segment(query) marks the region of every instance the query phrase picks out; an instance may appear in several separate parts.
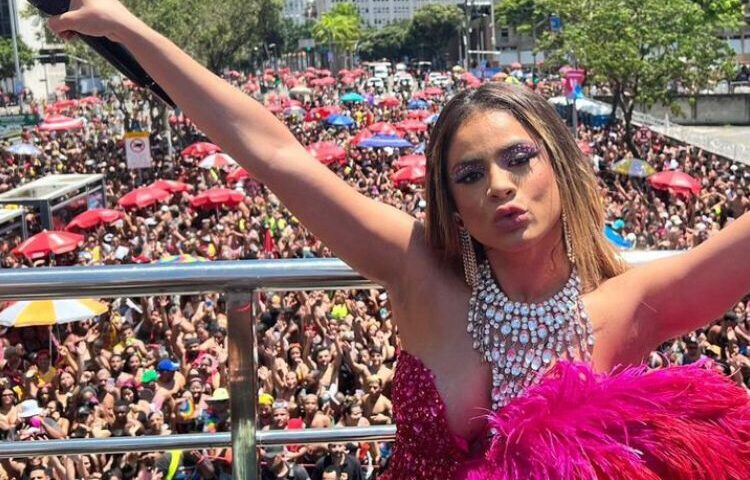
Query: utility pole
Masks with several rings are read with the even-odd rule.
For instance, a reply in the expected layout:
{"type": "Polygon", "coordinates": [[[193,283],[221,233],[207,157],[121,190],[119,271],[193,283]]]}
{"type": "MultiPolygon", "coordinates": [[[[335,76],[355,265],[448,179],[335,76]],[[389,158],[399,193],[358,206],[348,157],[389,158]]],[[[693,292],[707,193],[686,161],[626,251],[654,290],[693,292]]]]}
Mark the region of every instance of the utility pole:
{"type": "Polygon", "coordinates": [[[21,73],[19,58],[17,36],[16,19],[15,4],[15,0],[9,0],[8,4],[10,20],[12,43],[15,67],[15,76],[13,84],[13,88],[14,92],[17,96],[21,114],[23,111],[23,98],[22,93],[18,87],[23,85],[23,79],[21,73]]]}
{"type": "Polygon", "coordinates": [[[470,22],[469,5],[469,0],[464,0],[464,8],[463,31],[462,39],[463,47],[463,66],[465,71],[468,71],[469,67],[469,58],[468,60],[469,52],[469,40],[468,35],[470,22]]]}

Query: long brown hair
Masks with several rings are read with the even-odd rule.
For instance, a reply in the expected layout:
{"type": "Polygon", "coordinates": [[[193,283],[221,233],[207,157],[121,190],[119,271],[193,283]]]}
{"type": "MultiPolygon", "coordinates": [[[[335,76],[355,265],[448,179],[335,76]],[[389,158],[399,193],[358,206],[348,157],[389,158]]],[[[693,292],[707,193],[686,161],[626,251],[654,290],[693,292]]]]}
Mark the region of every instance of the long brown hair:
{"type": "Polygon", "coordinates": [[[603,206],[598,192],[596,178],[591,164],[581,151],[573,136],[553,107],[541,96],[525,88],[502,83],[490,82],[475,90],[463,91],[450,100],[442,112],[433,130],[427,152],[428,156],[426,182],[427,207],[426,212],[426,232],[428,244],[442,253],[446,261],[460,270],[461,252],[457,226],[452,218],[456,208],[448,186],[447,156],[454,134],[469,117],[480,111],[502,111],[510,113],[529,133],[541,143],[548,154],[559,190],[562,210],[566,215],[576,259],[576,265],[586,291],[593,290],[605,280],[623,272],[627,267],[603,235],[604,221],[603,206]]]}

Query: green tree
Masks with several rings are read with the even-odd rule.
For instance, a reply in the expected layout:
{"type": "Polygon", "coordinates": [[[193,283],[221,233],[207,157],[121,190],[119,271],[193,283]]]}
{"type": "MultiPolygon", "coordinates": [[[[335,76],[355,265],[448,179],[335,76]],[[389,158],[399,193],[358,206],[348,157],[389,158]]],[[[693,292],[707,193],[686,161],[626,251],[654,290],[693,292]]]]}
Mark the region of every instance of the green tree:
{"type": "MultiPolygon", "coordinates": [[[[545,31],[539,46],[553,63],[576,63],[588,71],[589,79],[608,84],[613,93],[613,106],[623,114],[629,145],[635,150],[631,140],[633,112],[637,104],[652,105],[657,102],[667,105],[674,105],[675,84],[696,93],[731,66],[734,53],[726,42],[717,36],[718,32],[739,27],[742,17],[741,0],[596,0],[533,0],[533,11],[545,17],[554,13],[560,16],[563,27],[560,33],[545,31]]],[[[504,18],[520,24],[521,13],[502,7],[504,18]]],[[[516,7],[529,9],[529,1],[510,0],[516,7]]]]}
{"type": "MultiPolygon", "coordinates": [[[[5,78],[15,77],[15,65],[13,47],[11,39],[3,38],[0,41],[0,77],[5,78]]],[[[33,66],[34,62],[34,51],[23,42],[19,37],[17,41],[20,68],[33,66]]]]}
{"type": "Polygon", "coordinates": [[[415,12],[410,25],[407,40],[415,51],[416,55],[425,59],[435,60],[445,52],[453,38],[456,37],[464,16],[462,11],[455,5],[429,4],[422,7],[415,12]]]}
{"type": "Polygon", "coordinates": [[[298,50],[299,40],[304,39],[313,38],[313,28],[316,22],[308,21],[300,25],[296,24],[290,19],[283,19],[280,23],[279,29],[269,42],[280,44],[283,52],[294,52],[298,50]]]}
{"type": "Polygon", "coordinates": [[[372,28],[364,32],[358,49],[362,58],[366,60],[388,59],[395,60],[399,59],[404,56],[411,53],[410,46],[408,40],[409,30],[411,23],[407,20],[405,20],[387,25],[379,29],[372,28]]]}
{"type": "Polygon", "coordinates": [[[348,3],[337,3],[326,13],[321,18],[314,26],[312,31],[315,41],[320,44],[328,45],[330,50],[334,52],[335,58],[338,58],[340,54],[346,54],[350,55],[355,49],[362,33],[361,24],[361,20],[359,12],[354,4],[348,3]]]}

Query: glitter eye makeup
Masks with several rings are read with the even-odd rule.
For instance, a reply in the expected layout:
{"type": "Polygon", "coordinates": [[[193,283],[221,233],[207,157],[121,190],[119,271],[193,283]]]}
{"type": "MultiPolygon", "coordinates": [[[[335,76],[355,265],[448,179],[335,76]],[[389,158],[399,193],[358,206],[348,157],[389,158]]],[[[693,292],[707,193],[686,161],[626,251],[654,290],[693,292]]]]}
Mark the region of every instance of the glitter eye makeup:
{"type": "Polygon", "coordinates": [[[475,177],[483,172],[484,168],[481,161],[477,161],[465,162],[455,167],[452,172],[452,180],[456,183],[470,183],[475,177]]]}
{"type": "Polygon", "coordinates": [[[525,163],[540,154],[540,150],[536,145],[529,143],[519,143],[509,147],[502,152],[501,157],[503,164],[510,166],[517,166],[525,163]]]}

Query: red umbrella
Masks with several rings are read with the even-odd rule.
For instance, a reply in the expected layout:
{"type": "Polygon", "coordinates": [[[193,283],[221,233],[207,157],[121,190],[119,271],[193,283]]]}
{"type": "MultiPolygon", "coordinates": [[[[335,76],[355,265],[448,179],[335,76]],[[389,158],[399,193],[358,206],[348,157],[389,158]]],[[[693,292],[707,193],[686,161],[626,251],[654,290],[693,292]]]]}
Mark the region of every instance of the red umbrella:
{"type": "Polygon", "coordinates": [[[98,208],[85,211],[71,220],[65,228],[66,231],[72,231],[78,229],[84,230],[96,227],[102,224],[108,224],[124,218],[124,213],[119,210],[98,208]]]}
{"type": "Polygon", "coordinates": [[[369,130],[367,129],[362,129],[353,137],[349,140],[349,144],[356,146],[362,141],[375,135],[369,130]]]}
{"type": "Polygon", "coordinates": [[[118,205],[123,208],[143,208],[168,199],[172,195],[167,191],[152,187],[143,187],[132,191],[123,196],[118,202],[118,205]]]}
{"type": "Polygon", "coordinates": [[[40,233],[33,236],[23,242],[11,252],[16,255],[24,255],[28,260],[33,260],[45,257],[51,254],[61,254],[73,251],[81,245],[84,241],[84,236],[79,234],[69,232],[44,230],[40,233]]]}
{"type": "Polygon", "coordinates": [[[73,99],[62,99],[64,100],[59,100],[48,106],[48,109],[52,111],[58,111],[73,108],[78,105],[78,101],[73,99]]]}
{"type": "Polygon", "coordinates": [[[227,182],[237,182],[241,180],[249,178],[253,178],[251,174],[244,168],[241,167],[234,170],[227,175],[227,182]]]}
{"type": "Polygon", "coordinates": [[[283,107],[279,104],[275,103],[270,104],[266,105],[266,109],[270,112],[275,114],[280,113],[283,111],[283,107]]]}
{"type": "Polygon", "coordinates": [[[230,156],[226,154],[222,153],[215,153],[205,157],[197,164],[201,168],[207,169],[216,168],[228,168],[226,167],[237,165],[237,162],[230,156]]]}
{"type": "Polygon", "coordinates": [[[208,142],[196,142],[183,149],[181,153],[182,156],[191,157],[203,157],[210,154],[220,152],[223,150],[220,147],[212,143],[208,142]]]}
{"type": "Polygon", "coordinates": [[[318,75],[325,78],[326,77],[330,77],[331,73],[331,71],[327,69],[321,69],[317,71],[317,73],[318,75]]]}
{"type": "Polygon", "coordinates": [[[83,128],[84,124],[83,120],[57,115],[53,115],[45,118],[43,122],[38,127],[39,130],[44,131],[64,131],[83,128]]]}
{"type": "Polygon", "coordinates": [[[342,77],[345,76],[351,76],[351,74],[349,70],[347,69],[342,69],[338,71],[338,75],[342,77]]]}
{"type": "Polygon", "coordinates": [[[248,92],[252,93],[258,91],[260,88],[258,84],[252,81],[249,81],[244,84],[243,89],[248,92]]]}
{"type": "Polygon", "coordinates": [[[396,168],[419,167],[426,168],[426,156],[419,154],[413,154],[409,155],[401,156],[394,164],[396,168]]]}
{"type": "Polygon", "coordinates": [[[346,151],[340,146],[332,142],[317,142],[308,146],[307,149],[311,154],[323,164],[327,165],[336,161],[343,163],[346,161],[346,151]]]}
{"type": "Polygon", "coordinates": [[[311,81],[311,85],[316,86],[328,86],[335,85],[336,83],[336,79],[332,77],[328,76],[325,77],[317,79],[311,81]]]}
{"type": "Polygon", "coordinates": [[[396,124],[396,128],[406,131],[411,132],[419,132],[427,130],[427,125],[420,121],[415,119],[408,119],[403,121],[396,124]]]}
{"type": "Polygon", "coordinates": [[[358,68],[351,70],[350,74],[355,77],[359,77],[365,74],[366,73],[363,69],[359,68],[358,68]]]}
{"type": "Polygon", "coordinates": [[[375,134],[392,135],[402,136],[395,126],[387,122],[377,122],[367,127],[371,132],[375,134]]]}
{"type": "Polygon", "coordinates": [[[192,185],[187,184],[179,181],[171,180],[158,180],[154,182],[149,186],[159,189],[164,190],[170,193],[183,192],[189,191],[193,189],[192,185]]]}
{"type": "Polygon", "coordinates": [[[429,87],[424,90],[424,94],[428,96],[440,96],[444,93],[442,89],[438,87],[429,87]]]}
{"type": "Polygon", "coordinates": [[[646,179],[652,187],[656,189],[668,191],[673,194],[681,194],[683,195],[698,194],[702,188],[700,182],[686,173],[679,171],[663,171],[650,176],[646,179]]]}
{"type": "Polygon", "coordinates": [[[320,107],[312,108],[305,117],[305,121],[309,122],[320,121],[324,120],[334,113],[338,113],[341,109],[337,106],[324,106],[320,107]]]}
{"type": "Polygon", "coordinates": [[[395,186],[399,186],[404,183],[423,183],[426,175],[426,168],[418,166],[411,166],[400,169],[391,176],[391,180],[395,186]]]}
{"type": "Polygon", "coordinates": [[[384,97],[381,99],[379,104],[386,107],[397,107],[401,105],[401,100],[395,97],[391,96],[387,97],[384,97]]]}
{"type": "Polygon", "coordinates": [[[234,78],[238,78],[242,75],[241,74],[239,71],[235,70],[231,70],[228,72],[228,76],[234,78]]]}
{"type": "Polygon", "coordinates": [[[410,119],[422,120],[432,114],[427,110],[411,110],[407,112],[407,118],[410,119]]]}
{"type": "Polygon", "coordinates": [[[241,203],[245,197],[244,193],[234,190],[223,188],[213,188],[203,192],[191,199],[190,203],[193,208],[216,208],[222,205],[233,207],[241,203]]]}
{"type": "Polygon", "coordinates": [[[102,99],[98,97],[94,96],[88,96],[80,99],[80,103],[85,104],[93,105],[102,103],[102,99]]]}

